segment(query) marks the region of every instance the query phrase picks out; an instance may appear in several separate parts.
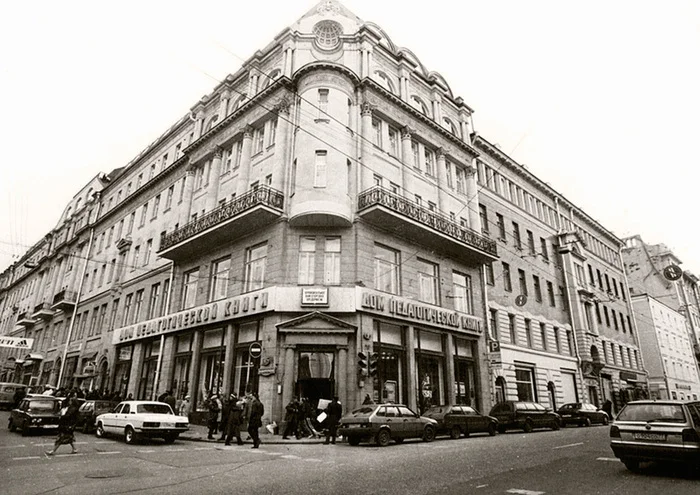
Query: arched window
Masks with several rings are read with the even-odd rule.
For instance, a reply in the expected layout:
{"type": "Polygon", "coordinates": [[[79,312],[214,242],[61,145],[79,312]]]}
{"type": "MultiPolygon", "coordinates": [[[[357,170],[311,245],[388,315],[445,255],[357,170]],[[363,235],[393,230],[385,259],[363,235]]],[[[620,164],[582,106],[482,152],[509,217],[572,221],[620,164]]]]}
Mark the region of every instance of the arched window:
{"type": "Polygon", "coordinates": [[[592,345],[590,349],[591,358],[593,362],[600,362],[600,354],[597,348],[597,346],[593,345],[592,345]]]}
{"type": "Polygon", "coordinates": [[[281,73],[280,69],[275,69],[268,74],[261,73],[260,77],[262,80],[260,87],[261,91],[268,87],[274,80],[280,77],[281,73]]]}
{"type": "Polygon", "coordinates": [[[550,405],[553,411],[556,411],[557,409],[556,395],[556,391],[554,383],[550,381],[549,383],[548,381],[547,388],[549,397],[550,405]]]}
{"type": "Polygon", "coordinates": [[[505,379],[501,376],[496,378],[495,385],[495,389],[496,403],[502,402],[506,400],[507,395],[506,394],[506,383],[505,379]]]}
{"type": "Polygon", "coordinates": [[[425,115],[430,117],[430,112],[428,107],[425,103],[419,96],[415,95],[411,95],[410,101],[412,106],[425,115]]]}
{"type": "Polygon", "coordinates": [[[244,103],[247,98],[247,94],[243,93],[236,100],[232,108],[231,112],[235,111],[244,103]]]}
{"type": "Polygon", "coordinates": [[[219,114],[215,115],[210,119],[205,128],[205,133],[212,129],[212,128],[218,120],[219,116],[217,115],[219,114]]]}
{"type": "Polygon", "coordinates": [[[375,75],[378,82],[387,90],[393,94],[396,94],[395,86],[389,76],[385,72],[381,71],[375,71],[375,75]]]}
{"type": "Polygon", "coordinates": [[[453,122],[449,118],[445,117],[444,119],[443,117],[443,127],[444,127],[454,135],[459,137],[459,133],[457,128],[453,122]]]}

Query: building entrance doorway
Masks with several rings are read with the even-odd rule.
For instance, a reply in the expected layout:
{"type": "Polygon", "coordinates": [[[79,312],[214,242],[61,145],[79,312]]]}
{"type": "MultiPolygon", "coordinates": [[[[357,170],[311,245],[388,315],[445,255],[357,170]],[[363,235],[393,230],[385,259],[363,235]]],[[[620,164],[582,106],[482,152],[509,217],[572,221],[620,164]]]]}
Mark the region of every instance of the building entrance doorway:
{"type": "Polygon", "coordinates": [[[318,403],[319,399],[331,399],[335,393],[335,353],[332,351],[300,351],[298,355],[298,372],[295,392],[297,396],[307,398],[314,410],[318,403]]]}

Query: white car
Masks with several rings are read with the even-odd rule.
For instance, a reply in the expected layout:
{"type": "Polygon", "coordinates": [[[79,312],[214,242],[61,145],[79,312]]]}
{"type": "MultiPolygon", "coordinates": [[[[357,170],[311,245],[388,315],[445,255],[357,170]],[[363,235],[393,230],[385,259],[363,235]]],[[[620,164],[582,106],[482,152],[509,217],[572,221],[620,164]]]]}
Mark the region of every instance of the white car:
{"type": "Polygon", "coordinates": [[[127,444],[132,444],[137,437],[156,437],[163,438],[166,443],[172,443],[183,432],[189,430],[188,417],[176,416],[169,405],[165,403],[152,401],[125,401],[118,404],[112,412],[99,415],[96,419],[96,435],[101,438],[107,434],[123,435],[127,444]]]}

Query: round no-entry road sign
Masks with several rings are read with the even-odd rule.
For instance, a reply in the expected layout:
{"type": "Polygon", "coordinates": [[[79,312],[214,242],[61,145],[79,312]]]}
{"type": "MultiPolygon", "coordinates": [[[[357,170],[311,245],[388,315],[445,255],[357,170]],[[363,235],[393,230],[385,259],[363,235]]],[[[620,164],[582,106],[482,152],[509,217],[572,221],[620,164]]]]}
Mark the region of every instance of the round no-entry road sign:
{"type": "Polygon", "coordinates": [[[261,344],[257,342],[253,342],[255,343],[251,343],[249,349],[249,353],[250,357],[254,358],[258,358],[261,356],[262,350],[261,344]]]}

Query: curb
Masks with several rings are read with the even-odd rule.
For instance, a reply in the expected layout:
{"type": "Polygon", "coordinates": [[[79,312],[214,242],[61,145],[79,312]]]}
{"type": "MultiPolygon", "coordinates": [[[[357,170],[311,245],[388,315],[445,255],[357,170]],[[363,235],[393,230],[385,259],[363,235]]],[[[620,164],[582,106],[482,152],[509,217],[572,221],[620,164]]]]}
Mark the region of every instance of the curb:
{"type": "MultiPolygon", "coordinates": [[[[281,438],[273,439],[275,438],[267,439],[261,436],[261,445],[267,444],[288,445],[305,445],[322,444],[325,442],[325,438],[317,439],[289,440],[285,440],[281,438]]],[[[204,437],[180,435],[177,439],[181,440],[195,442],[207,443],[224,446],[223,442],[216,440],[210,440],[204,437]]],[[[252,445],[252,441],[244,441],[244,444],[248,445],[252,445]]],[[[342,443],[341,441],[336,443],[342,443]]]]}

